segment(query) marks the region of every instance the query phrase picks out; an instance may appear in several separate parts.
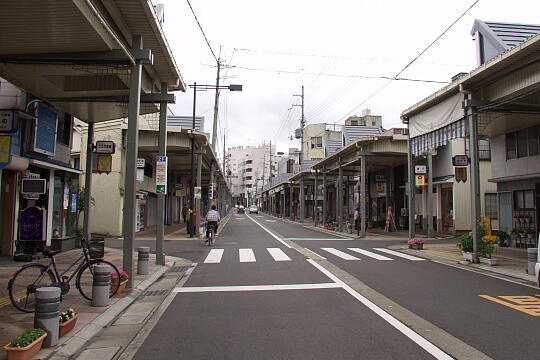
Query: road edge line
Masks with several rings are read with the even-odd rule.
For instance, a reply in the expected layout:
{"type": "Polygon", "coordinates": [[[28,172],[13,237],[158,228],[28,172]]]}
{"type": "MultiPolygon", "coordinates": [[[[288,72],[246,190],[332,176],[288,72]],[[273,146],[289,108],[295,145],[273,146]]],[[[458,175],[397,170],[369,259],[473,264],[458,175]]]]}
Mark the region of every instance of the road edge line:
{"type": "Polygon", "coordinates": [[[252,218],[247,214],[245,214],[248,218],[254,222],[264,230],[277,240],[288,248],[293,248],[293,246],[287,243],[272,232],[261,224],[252,218]]]}

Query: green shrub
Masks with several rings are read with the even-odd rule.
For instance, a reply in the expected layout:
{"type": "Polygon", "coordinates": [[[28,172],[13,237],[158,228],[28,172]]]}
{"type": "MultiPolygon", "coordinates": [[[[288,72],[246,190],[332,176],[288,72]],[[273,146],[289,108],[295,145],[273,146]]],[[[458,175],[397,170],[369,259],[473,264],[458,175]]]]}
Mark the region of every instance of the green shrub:
{"type": "Polygon", "coordinates": [[[467,252],[472,252],[473,250],[473,240],[472,236],[468,235],[461,235],[459,238],[460,240],[461,241],[457,243],[457,245],[462,251],[467,252]]]}
{"type": "Polygon", "coordinates": [[[33,329],[25,332],[18,337],[10,343],[11,348],[12,347],[23,348],[29,345],[45,333],[46,332],[42,329],[33,329]]]}

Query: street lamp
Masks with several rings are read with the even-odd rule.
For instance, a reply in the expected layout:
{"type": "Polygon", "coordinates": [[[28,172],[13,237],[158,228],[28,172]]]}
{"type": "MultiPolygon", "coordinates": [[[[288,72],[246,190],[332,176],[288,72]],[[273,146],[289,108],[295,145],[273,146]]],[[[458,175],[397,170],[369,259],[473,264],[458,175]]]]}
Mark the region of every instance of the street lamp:
{"type": "MultiPolygon", "coordinates": [[[[190,194],[190,208],[194,211],[193,207],[195,202],[194,193],[195,176],[194,175],[195,171],[194,166],[194,152],[195,140],[194,133],[195,129],[196,111],[196,91],[217,90],[242,91],[242,85],[198,85],[195,81],[194,84],[188,86],[194,90],[193,103],[192,131],[191,144],[191,171],[190,194]]],[[[193,237],[196,230],[196,226],[194,232],[193,229],[189,229],[190,237],[193,237]]],[[[195,213],[196,218],[198,219],[199,214],[195,213]]],[[[191,224],[192,227],[195,224],[191,224]]]]}

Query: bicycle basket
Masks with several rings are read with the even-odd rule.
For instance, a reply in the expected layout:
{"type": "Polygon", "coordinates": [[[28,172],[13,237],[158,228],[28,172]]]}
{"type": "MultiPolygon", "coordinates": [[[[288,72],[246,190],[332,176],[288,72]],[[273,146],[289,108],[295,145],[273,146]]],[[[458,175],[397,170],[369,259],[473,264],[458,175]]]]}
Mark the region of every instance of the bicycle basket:
{"type": "Polygon", "coordinates": [[[102,259],[104,256],[104,240],[92,240],[89,244],[89,253],[90,259],[102,259]]]}

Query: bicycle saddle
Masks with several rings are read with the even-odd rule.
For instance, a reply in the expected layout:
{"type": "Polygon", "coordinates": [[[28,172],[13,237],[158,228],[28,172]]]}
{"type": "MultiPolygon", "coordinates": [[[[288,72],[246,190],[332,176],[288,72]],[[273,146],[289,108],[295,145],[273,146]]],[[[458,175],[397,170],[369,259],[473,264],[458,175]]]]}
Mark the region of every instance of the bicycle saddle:
{"type": "Polygon", "coordinates": [[[44,249],[43,251],[43,255],[51,258],[57,254],[61,252],[61,250],[44,249]]]}

